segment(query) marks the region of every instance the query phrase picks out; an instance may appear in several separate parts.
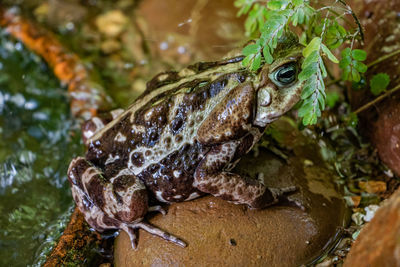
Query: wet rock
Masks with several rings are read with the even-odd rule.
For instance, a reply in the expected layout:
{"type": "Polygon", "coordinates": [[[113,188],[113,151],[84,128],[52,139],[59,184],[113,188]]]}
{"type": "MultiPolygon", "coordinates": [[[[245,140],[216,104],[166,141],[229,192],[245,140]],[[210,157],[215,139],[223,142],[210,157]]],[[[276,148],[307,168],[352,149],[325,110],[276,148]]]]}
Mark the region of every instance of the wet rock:
{"type": "Polygon", "coordinates": [[[396,94],[398,95],[384,102],[386,103],[379,106],[383,109],[380,110],[379,119],[375,122],[374,127],[371,131],[372,133],[372,140],[378,150],[379,155],[383,162],[390,168],[400,177],[400,94],[396,94]]]}
{"type": "Polygon", "coordinates": [[[112,39],[108,39],[101,43],[101,48],[102,52],[106,54],[110,54],[119,51],[121,48],[121,43],[116,40],[112,39]]]}
{"type": "Polygon", "coordinates": [[[308,141],[285,122],[282,127],[287,129],[283,139],[290,139],[294,153],[285,160],[260,147],[257,158],[253,152],[242,160],[236,168],[236,172],[247,173],[253,177],[259,173],[264,174],[266,184],[271,187],[282,187],[296,185],[300,189],[290,197],[294,203],[285,203],[262,210],[252,210],[242,205],[235,205],[209,195],[192,201],[170,205],[167,216],[157,215],[150,218],[150,222],[188,242],[188,248],[182,248],[140,230],[139,235],[138,251],[132,250],[128,236],[122,232],[115,242],[115,266],[162,265],[179,265],[186,266],[196,264],[200,266],[258,266],[262,265],[275,266],[297,266],[308,263],[319,256],[324,249],[333,245],[339,228],[344,225],[345,209],[344,204],[332,180],[333,174],[322,161],[319,155],[317,146],[308,141]],[[298,202],[304,210],[293,204],[298,202]]]}
{"type": "Polygon", "coordinates": [[[245,41],[243,27],[244,17],[237,18],[236,14],[238,10],[233,5],[231,0],[212,1],[196,0],[181,0],[177,6],[176,1],[172,0],[156,1],[158,0],[148,0],[140,3],[137,15],[139,17],[138,24],[146,37],[152,54],[159,59],[166,60],[172,63],[177,61],[181,64],[187,64],[190,62],[201,60],[214,60],[220,58],[225,54],[235,48],[240,47],[245,41]]]}
{"type": "MultiPolygon", "coordinates": [[[[385,55],[387,55],[400,49],[400,2],[391,0],[355,0],[348,3],[352,6],[356,8],[356,12],[365,30],[365,47],[363,47],[368,53],[367,63],[370,63],[385,55]]],[[[400,90],[375,105],[366,111],[360,113],[360,120],[361,132],[368,136],[376,148],[382,161],[398,175],[400,176],[400,90]]],[[[366,74],[367,81],[371,79],[373,75],[382,72],[387,73],[391,79],[388,89],[393,88],[399,84],[400,80],[400,53],[375,65],[369,69],[366,74]]],[[[376,98],[371,94],[368,88],[361,91],[350,90],[350,98],[352,106],[356,109],[361,106],[376,98]]]]}
{"type": "Polygon", "coordinates": [[[99,31],[107,37],[110,38],[114,38],[120,35],[126,28],[129,20],[128,19],[120,10],[113,10],[105,13],[97,17],[95,22],[97,27],[99,31]]]}
{"type": "MultiPolygon", "coordinates": [[[[68,27],[72,27],[68,25],[73,25],[73,23],[77,23],[82,22],[87,14],[87,9],[78,2],[80,1],[71,0],[73,1],[52,0],[48,0],[48,6],[42,4],[42,12],[47,11],[47,17],[49,24],[55,27],[62,25],[68,27]]],[[[41,10],[36,10],[39,11],[41,10]]]]}
{"type": "Polygon", "coordinates": [[[364,227],[351,249],[344,264],[345,267],[356,266],[400,266],[400,189],[398,189],[390,198],[383,203],[376,213],[373,219],[364,227]]]}

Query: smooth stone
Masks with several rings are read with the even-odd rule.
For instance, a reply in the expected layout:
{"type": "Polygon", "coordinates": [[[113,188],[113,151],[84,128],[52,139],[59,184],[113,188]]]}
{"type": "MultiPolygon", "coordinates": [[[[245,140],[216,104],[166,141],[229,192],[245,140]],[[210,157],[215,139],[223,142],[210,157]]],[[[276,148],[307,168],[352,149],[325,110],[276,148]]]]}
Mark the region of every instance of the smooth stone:
{"type": "Polygon", "coordinates": [[[256,266],[268,264],[268,266],[297,266],[312,262],[328,248],[334,245],[340,229],[345,224],[346,210],[345,205],[332,180],[334,176],[319,156],[318,147],[289,127],[283,135],[292,143],[286,145],[294,152],[286,161],[261,148],[257,157],[252,153],[241,160],[235,171],[240,172],[244,171],[252,175],[263,172],[266,184],[271,187],[282,187],[296,185],[299,189],[296,193],[291,195],[292,200],[302,204],[305,210],[287,203],[260,210],[252,210],[243,205],[235,205],[209,195],[189,202],[170,204],[166,217],[158,214],[150,218],[151,223],[181,238],[188,243],[188,247],[183,248],[139,230],[138,250],[132,250],[129,238],[123,231],[116,240],[114,253],[116,266],[170,266],[211,266],[256,266]]]}
{"type": "MultiPolygon", "coordinates": [[[[386,0],[353,0],[348,4],[356,9],[355,11],[362,25],[365,35],[364,45],[362,49],[366,50],[368,55],[365,64],[373,62],[382,57],[400,49],[400,25],[399,21],[400,7],[400,1],[386,0]]],[[[381,159],[396,175],[400,176],[400,90],[390,96],[375,104],[367,110],[359,113],[360,123],[360,132],[364,135],[368,137],[376,148],[381,159]]],[[[391,82],[387,88],[389,90],[398,85],[400,81],[400,53],[380,62],[367,70],[365,74],[367,82],[375,75],[382,72],[388,74],[391,82]]],[[[369,93],[369,87],[367,86],[362,90],[349,90],[350,94],[350,102],[354,110],[371,101],[377,97],[369,93]]]]}
{"type": "Polygon", "coordinates": [[[359,266],[377,266],[381,267],[392,266],[400,266],[400,189],[396,189],[398,190],[387,200],[381,206],[376,213],[373,219],[364,227],[351,249],[345,261],[344,267],[359,266]]]}

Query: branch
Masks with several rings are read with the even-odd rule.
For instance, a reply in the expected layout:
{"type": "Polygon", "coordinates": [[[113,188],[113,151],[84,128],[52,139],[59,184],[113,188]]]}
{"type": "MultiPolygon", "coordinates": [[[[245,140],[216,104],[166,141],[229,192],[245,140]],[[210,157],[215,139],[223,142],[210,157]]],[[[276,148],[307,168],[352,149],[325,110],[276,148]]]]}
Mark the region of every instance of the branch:
{"type": "Polygon", "coordinates": [[[359,108],[355,111],[353,112],[356,114],[360,113],[364,111],[370,107],[381,101],[390,95],[394,93],[400,89],[400,84],[398,85],[392,89],[388,91],[382,95],[378,97],[372,101],[366,104],[359,108]]]}

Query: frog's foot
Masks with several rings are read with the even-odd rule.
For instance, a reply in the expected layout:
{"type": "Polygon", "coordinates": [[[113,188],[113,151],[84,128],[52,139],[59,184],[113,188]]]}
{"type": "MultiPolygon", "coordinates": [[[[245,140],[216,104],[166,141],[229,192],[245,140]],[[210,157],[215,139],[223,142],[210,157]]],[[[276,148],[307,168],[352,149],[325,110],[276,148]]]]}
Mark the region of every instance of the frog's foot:
{"type": "Polygon", "coordinates": [[[260,172],[262,173],[258,173],[257,178],[257,179],[261,184],[265,185],[265,181],[264,183],[265,180],[264,173],[260,172]]]}
{"type": "Polygon", "coordinates": [[[160,212],[161,214],[165,216],[167,214],[166,210],[159,205],[154,206],[148,207],[148,212],[160,212]]]}
{"type": "Polygon", "coordinates": [[[297,187],[295,186],[288,186],[290,187],[278,188],[268,188],[271,192],[274,198],[274,203],[285,201],[299,208],[304,211],[305,209],[305,207],[297,200],[292,198],[292,197],[286,195],[297,191],[297,187]]]}
{"type": "Polygon", "coordinates": [[[137,223],[131,224],[125,224],[121,226],[121,229],[125,231],[129,236],[131,241],[132,248],[135,249],[137,248],[137,229],[142,229],[152,234],[160,237],[167,241],[174,243],[179,246],[184,247],[188,246],[187,245],[184,241],[158,228],[148,223],[142,221],[137,223]]]}
{"type": "Polygon", "coordinates": [[[119,227],[127,233],[130,239],[132,248],[135,250],[137,249],[137,228],[129,227],[131,226],[127,224],[123,224],[119,227]]]}
{"type": "Polygon", "coordinates": [[[269,189],[274,197],[274,198],[278,198],[283,195],[289,193],[295,192],[297,189],[297,187],[295,186],[288,186],[290,187],[276,188],[269,188],[269,189]]]}
{"type": "Polygon", "coordinates": [[[287,196],[285,194],[291,193],[296,191],[298,189],[294,186],[288,186],[290,187],[276,188],[268,188],[267,191],[268,189],[271,193],[273,198],[273,201],[269,204],[271,205],[275,204],[281,201],[282,200],[288,200],[287,196]]]}

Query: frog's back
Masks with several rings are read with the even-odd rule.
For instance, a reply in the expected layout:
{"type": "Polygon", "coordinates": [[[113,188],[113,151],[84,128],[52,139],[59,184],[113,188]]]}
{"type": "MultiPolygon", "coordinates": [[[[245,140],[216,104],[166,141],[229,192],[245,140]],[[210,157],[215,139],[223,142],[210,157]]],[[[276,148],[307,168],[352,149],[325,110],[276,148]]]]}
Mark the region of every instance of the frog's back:
{"type": "MultiPolygon", "coordinates": [[[[104,171],[106,177],[114,177],[118,171],[126,167],[145,182],[146,186],[157,186],[151,191],[158,192],[163,183],[179,188],[171,179],[176,179],[176,183],[191,185],[192,174],[196,166],[208,149],[202,146],[196,139],[197,130],[210,113],[226,94],[240,83],[244,82],[249,75],[241,66],[241,57],[217,62],[196,64],[180,72],[170,72],[159,74],[147,84],[147,90],[123,113],[92,138],[90,142],[87,158],[104,171]]],[[[193,192],[177,194],[184,200],[193,192]]],[[[168,201],[169,197],[164,194],[163,199],[168,201]]],[[[191,190],[182,188],[182,192],[191,190]]]]}

